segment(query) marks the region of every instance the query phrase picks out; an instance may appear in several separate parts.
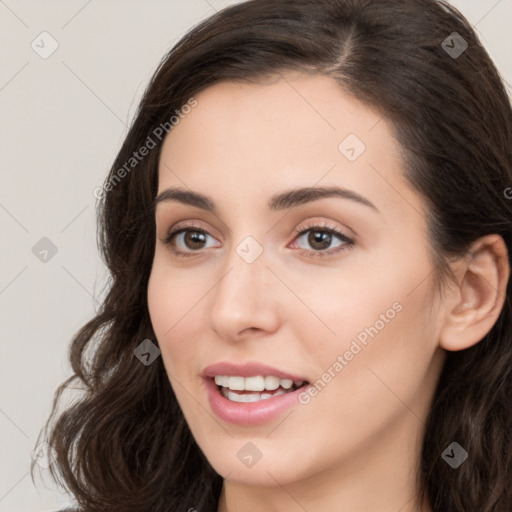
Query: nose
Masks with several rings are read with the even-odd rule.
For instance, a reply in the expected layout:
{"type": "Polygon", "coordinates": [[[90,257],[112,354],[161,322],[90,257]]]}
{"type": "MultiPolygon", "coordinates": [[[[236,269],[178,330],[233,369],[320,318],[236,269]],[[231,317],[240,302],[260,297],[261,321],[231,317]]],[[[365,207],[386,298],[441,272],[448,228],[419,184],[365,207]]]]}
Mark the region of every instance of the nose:
{"type": "Polygon", "coordinates": [[[233,249],[229,259],[223,267],[223,272],[213,290],[210,298],[209,319],[212,328],[219,336],[227,341],[240,341],[248,335],[255,335],[274,332],[278,328],[280,313],[279,299],[278,294],[284,291],[279,289],[282,284],[268,267],[264,252],[257,257],[253,262],[248,262],[233,249]]]}

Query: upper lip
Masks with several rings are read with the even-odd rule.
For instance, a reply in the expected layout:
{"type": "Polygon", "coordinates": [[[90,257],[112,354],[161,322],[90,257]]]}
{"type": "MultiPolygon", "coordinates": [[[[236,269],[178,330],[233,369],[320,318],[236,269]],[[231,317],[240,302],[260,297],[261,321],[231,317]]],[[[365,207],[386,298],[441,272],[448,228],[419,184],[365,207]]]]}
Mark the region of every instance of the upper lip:
{"type": "Polygon", "coordinates": [[[240,376],[244,377],[261,376],[266,376],[270,375],[278,377],[281,379],[289,379],[293,381],[308,381],[305,377],[298,376],[268,365],[256,362],[248,362],[244,364],[237,364],[229,362],[219,362],[208,366],[203,370],[202,375],[203,378],[212,378],[217,375],[228,376],[240,376]]]}

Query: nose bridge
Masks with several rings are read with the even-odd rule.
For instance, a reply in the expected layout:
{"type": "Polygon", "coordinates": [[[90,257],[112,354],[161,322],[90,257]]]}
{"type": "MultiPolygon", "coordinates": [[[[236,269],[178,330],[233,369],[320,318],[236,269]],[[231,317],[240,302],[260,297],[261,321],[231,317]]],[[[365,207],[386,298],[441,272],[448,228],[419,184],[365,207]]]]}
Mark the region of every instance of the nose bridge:
{"type": "MultiPolygon", "coordinates": [[[[238,242],[233,242],[222,266],[223,270],[222,276],[216,286],[211,302],[210,318],[214,329],[226,337],[236,338],[238,333],[248,328],[272,329],[276,306],[272,291],[272,273],[267,267],[268,262],[263,245],[251,235],[247,235],[238,242]]],[[[237,240],[235,232],[233,239],[237,240]]]]}
{"type": "Polygon", "coordinates": [[[263,296],[262,292],[264,288],[267,288],[269,271],[266,267],[266,260],[263,246],[251,235],[244,237],[241,242],[233,244],[228,255],[226,257],[223,276],[217,287],[217,303],[225,296],[229,301],[236,300],[247,302],[247,300],[254,304],[258,303],[263,296]]]}

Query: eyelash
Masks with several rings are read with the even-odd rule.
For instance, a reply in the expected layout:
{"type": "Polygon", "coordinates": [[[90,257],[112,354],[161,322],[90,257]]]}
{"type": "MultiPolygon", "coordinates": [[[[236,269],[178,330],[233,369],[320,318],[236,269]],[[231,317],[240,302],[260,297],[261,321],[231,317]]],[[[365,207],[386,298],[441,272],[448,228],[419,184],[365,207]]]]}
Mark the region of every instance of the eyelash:
{"type": "MultiPolygon", "coordinates": [[[[307,256],[318,257],[328,257],[352,249],[356,242],[345,235],[336,228],[328,223],[316,224],[318,223],[311,223],[299,229],[294,230],[294,240],[297,238],[310,231],[315,231],[332,235],[338,237],[344,244],[334,250],[328,251],[313,251],[302,249],[298,249],[307,256]]],[[[169,246],[174,254],[179,257],[188,257],[197,255],[200,251],[194,251],[186,252],[177,250],[173,248],[171,243],[178,234],[188,231],[202,233],[211,236],[207,231],[197,226],[191,224],[183,226],[168,233],[163,243],[169,246]]]]}

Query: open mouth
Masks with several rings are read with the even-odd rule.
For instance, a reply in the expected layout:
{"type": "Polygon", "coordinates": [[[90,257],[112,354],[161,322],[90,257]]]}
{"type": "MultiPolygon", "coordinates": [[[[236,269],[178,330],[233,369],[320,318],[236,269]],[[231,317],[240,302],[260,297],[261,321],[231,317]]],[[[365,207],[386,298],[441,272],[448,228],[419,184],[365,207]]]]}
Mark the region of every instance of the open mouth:
{"type": "Polygon", "coordinates": [[[255,402],[268,399],[293,392],[308,385],[308,381],[293,381],[289,379],[281,379],[275,376],[259,376],[249,377],[216,375],[212,380],[215,382],[217,389],[222,396],[228,400],[235,402],[242,403],[255,402]]]}

